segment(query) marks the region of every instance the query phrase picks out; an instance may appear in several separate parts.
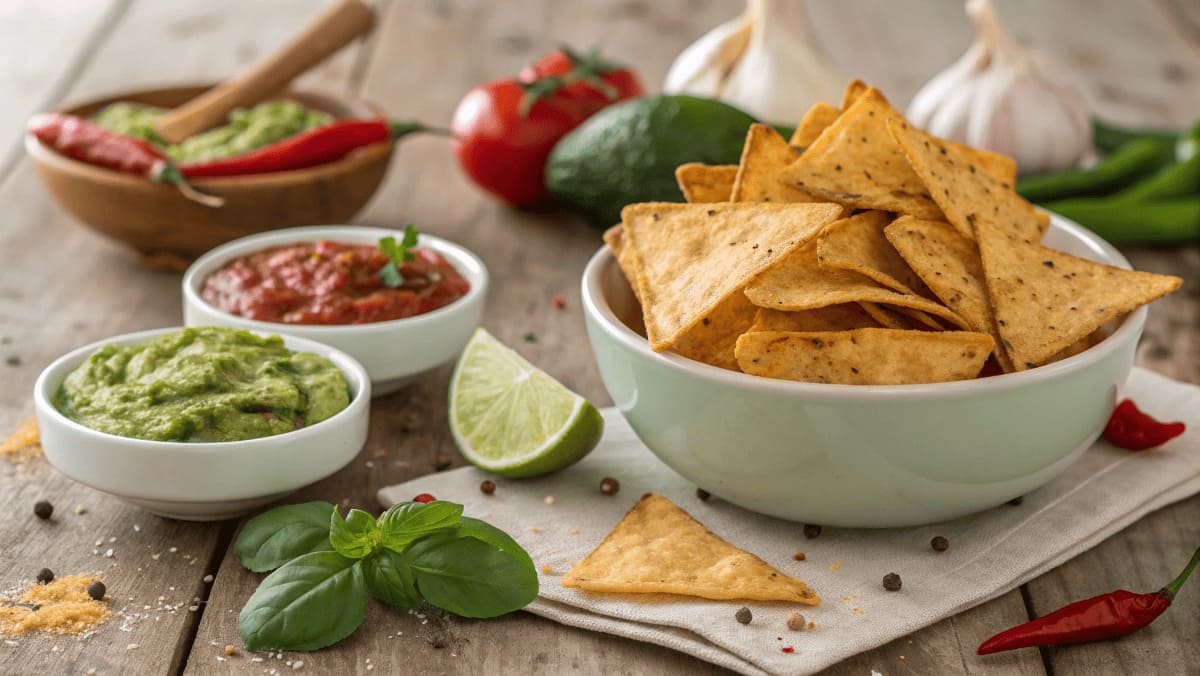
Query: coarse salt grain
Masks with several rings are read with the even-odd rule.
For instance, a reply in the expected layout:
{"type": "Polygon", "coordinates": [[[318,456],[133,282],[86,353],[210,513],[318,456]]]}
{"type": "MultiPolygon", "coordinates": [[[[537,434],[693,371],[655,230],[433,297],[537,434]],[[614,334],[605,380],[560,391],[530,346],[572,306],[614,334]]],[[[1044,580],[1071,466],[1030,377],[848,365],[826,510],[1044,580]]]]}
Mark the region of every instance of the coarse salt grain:
{"type": "Polygon", "coordinates": [[[547,495],[544,499],[544,504],[548,506],[553,505],[555,501],[555,497],[551,495],[547,495]]]}
{"type": "Polygon", "coordinates": [[[178,548],[173,546],[171,547],[170,547],[168,551],[171,553],[176,553],[178,552],[178,548]]]}
{"type": "Polygon", "coordinates": [[[105,551],[104,556],[108,558],[112,558],[114,554],[114,549],[110,548],[105,551]]]}
{"type": "Polygon", "coordinates": [[[213,575],[210,574],[205,576],[204,577],[202,581],[206,584],[211,584],[214,580],[215,579],[213,575]]]}
{"type": "Polygon", "coordinates": [[[131,643],[126,646],[127,651],[128,650],[134,650],[139,648],[139,644],[135,643],[131,643]]]}

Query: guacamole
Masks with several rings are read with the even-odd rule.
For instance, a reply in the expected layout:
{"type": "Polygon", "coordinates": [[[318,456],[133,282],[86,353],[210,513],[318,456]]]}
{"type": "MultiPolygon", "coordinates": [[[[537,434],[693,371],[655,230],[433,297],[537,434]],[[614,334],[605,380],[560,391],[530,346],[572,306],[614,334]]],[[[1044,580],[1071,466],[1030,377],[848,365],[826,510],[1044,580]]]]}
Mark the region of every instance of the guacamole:
{"type": "Polygon", "coordinates": [[[154,124],[166,111],[162,109],[133,103],[116,103],[103,108],[91,118],[96,124],[115,132],[148,141],[160,147],[172,159],[182,164],[195,163],[242,154],[273,143],[306,130],[332,122],[332,116],[323,112],[310,110],[293,101],[279,100],[259,104],[249,109],[238,109],[231,112],[228,124],[197,134],[176,145],[167,144],[154,132],[154,124]]]}
{"type": "Polygon", "coordinates": [[[135,346],[104,345],[66,377],[53,402],[60,412],[84,426],[114,435],[158,441],[213,442],[243,440],[279,434],[320,422],[332,416],[349,405],[349,390],[343,374],[332,362],[315,354],[289,351],[278,336],[263,337],[241,330],[203,326],[161,335],[135,346]]]}

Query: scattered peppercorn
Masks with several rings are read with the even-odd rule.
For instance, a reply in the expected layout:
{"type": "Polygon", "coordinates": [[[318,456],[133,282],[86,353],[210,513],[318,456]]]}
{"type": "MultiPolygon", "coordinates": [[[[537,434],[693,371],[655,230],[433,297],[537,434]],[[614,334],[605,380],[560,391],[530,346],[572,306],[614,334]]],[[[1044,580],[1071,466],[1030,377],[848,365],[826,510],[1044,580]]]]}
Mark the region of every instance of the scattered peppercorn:
{"type": "Polygon", "coordinates": [[[799,561],[805,561],[806,557],[805,553],[800,551],[796,551],[793,555],[794,560],[799,561]]]}
{"type": "Polygon", "coordinates": [[[524,336],[525,342],[530,343],[536,343],[538,339],[536,334],[532,332],[527,332],[524,336]]]}
{"type": "Polygon", "coordinates": [[[705,502],[709,500],[711,496],[711,494],[703,488],[697,487],[696,491],[696,495],[698,499],[705,502]]]}
{"type": "Polygon", "coordinates": [[[55,577],[54,572],[47,568],[42,568],[37,574],[36,579],[39,584],[48,584],[54,580],[55,577]]]}
{"type": "Polygon", "coordinates": [[[899,575],[895,573],[889,573],[883,577],[883,586],[885,590],[892,592],[899,591],[902,586],[902,581],[899,575]]]}
{"type": "Polygon", "coordinates": [[[106,594],[106,587],[104,583],[97,580],[87,586],[86,591],[91,598],[98,601],[102,601],[106,594]]]}
{"type": "Polygon", "coordinates": [[[439,472],[450,468],[453,463],[450,457],[444,454],[437,454],[433,461],[434,470],[439,472]]]}
{"type": "Polygon", "coordinates": [[[21,364],[21,358],[17,355],[9,355],[5,357],[5,363],[10,366],[16,367],[21,364]]]}
{"type": "Polygon", "coordinates": [[[1006,503],[1013,506],[1018,506],[1022,504],[1024,500],[1024,496],[1017,496],[1006,503]]]}
{"type": "Polygon", "coordinates": [[[432,495],[428,493],[421,493],[413,498],[413,502],[428,503],[436,501],[436,498],[432,495]]]}
{"type": "Polygon", "coordinates": [[[494,481],[490,480],[485,480],[481,482],[480,487],[481,492],[486,495],[493,495],[496,489],[496,485],[494,481]]]}
{"type": "Polygon", "coordinates": [[[949,543],[948,539],[942,536],[935,536],[930,543],[932,549],[938,552],[943,552],[949,549],[949,543]]]}
{"type": "Polygon", "coordinates": [[[822,531],[822,527],[820,525],[812,524],[805,524],[803,528],[804,536],[809,539],[815,538],[821,535],[822,531]]]}
{"type": "Polygon", "coordinates": [[[615,495],[620,491],[620,485],[618,480],[612,477],[604,477],[600,483],[600,490],[602,494],[610,496],[615,495]]]}
{"type": "Polygon", "coordinates": [[[560,295],[556,295],[552,298],[552,302],[555,308],[560,310],[565,309],[566,305],[566,301],[564,297],[560,295]]]}
{"type": "Polygon", "coordinates": [[[43,500],[35,503],[33,510],[37,518],[44,520],[50,519],[53,513],[53,505],[48,501],[43,500]]]}
{"type": "Polygon", "coordinates": [[[735,619],[740,623],[744,625],[751,623],[752,619],[752,613],[748,607],[741,607],[735,614],[735,619]]]}
{"type": "Polygon", "coordinates": [[[233,656],[236,652],[236,648],[232,645],[226,645],[224,649],[224,654],[227,656],[233,656]]]}
{"type": "Polygon", "coordinates": [[[795,631],[802,631],[806,626],[806,621],[804,616],[797,612],[793,612],[787,617],[786,624],[789,629],[795,631]]]}

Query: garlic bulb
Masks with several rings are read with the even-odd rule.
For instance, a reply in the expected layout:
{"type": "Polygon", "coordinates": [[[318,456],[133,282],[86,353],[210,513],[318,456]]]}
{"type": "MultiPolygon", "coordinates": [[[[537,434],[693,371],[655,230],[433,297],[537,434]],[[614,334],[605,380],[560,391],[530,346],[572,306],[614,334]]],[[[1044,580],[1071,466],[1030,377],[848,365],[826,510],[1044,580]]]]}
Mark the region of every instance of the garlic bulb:
{"type": "Polygon", "coordinates": [[[801,119],[811,105],[819,101],[837,102],[845,82],[817,51],[807,30],[807,21],[800,0],[748,0],[744,15],[714,28],[680,53],[668,73],[664,85],[665,93],[684,93],[720,99],[766,121],[792,123],[801,119]]]}
{"type": "Polygon", "coordinates": [[[957,62],[930,80],[913,99],[907,114],[912,123],[935,135],[1005,154],[1014,157],[1022,174],[1035,174],[1075,167],[1092,148],[1092,131],[1087,108],[1078,89],[1059,74],[1056,66],[1044,55],[1023,47],[1002,25],[990,0],[966,0],[966,10],[976,27],[976,42],[957,62]]]}

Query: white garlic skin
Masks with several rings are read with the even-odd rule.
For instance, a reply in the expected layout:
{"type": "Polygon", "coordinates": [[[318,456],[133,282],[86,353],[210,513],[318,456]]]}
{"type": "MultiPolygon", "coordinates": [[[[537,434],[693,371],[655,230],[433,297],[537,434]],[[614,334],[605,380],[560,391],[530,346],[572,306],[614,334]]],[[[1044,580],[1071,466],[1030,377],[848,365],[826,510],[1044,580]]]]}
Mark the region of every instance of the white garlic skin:
{"type": "Polygon", "coordinates": [[[1059,74],[1062,70],[1045,56],[1020,45],[1000,24],[990,0],[967,0],[967,10],[977,27],[976,43],[954,64],[930,80],[915,96],[908,110],[908,118],[915,125],[935,135],[1011,156],[1016,160],[1021,174],[1026,175],[1058,171],[1074,167],[1092,150],[1092,129],[1086,105],[1078,89],[1059,74]]]}

